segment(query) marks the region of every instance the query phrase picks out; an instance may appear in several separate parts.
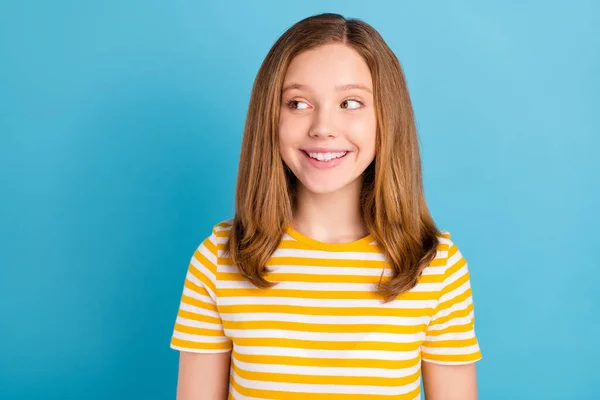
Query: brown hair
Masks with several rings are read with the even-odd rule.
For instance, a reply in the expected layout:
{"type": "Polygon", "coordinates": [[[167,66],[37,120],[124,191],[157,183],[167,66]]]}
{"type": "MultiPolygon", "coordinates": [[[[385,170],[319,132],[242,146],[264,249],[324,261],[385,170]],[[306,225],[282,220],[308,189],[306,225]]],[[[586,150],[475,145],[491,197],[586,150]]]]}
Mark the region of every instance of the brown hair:
{"type": "Polygon", "coordinates": [[[435,256],[440,231],[436,227],[425,203],[418,140],[413,111],[405,78],[399,61],[380,35],[372,26],[358,19],[347,19],[338,14],[325,13],[306,18],[296,23],[281,36],[269,51],[258,72],[252,90],[242,143],[236,191],[236,210],[230,238],[226,250],[244,277],[257,287],[266,288],[274,285],[263,277],[267,271],[266,263],[276,249],[292,217],[296,179],[281,158],[278,142],[278,129],[282,87],[287,69],[293,58],[301,52],[326,44],[338,42],[350,46],[364,58],[371,71],[377,123],[375,160],[364,172],[361,200],[362,216],[367,228],[383,251],[392,270],[392,278],[380,281],[377,290],[387,302],[415,286],[422,271],[435,256]]]}

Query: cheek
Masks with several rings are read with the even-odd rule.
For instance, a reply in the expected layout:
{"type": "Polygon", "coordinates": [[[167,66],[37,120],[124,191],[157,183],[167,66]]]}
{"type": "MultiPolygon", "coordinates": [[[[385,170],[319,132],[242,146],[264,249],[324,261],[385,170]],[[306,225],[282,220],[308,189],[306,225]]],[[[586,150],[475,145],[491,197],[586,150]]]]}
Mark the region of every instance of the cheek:
{"type": "Polygon", "coordinates": [[[279,122],[278,131],[280,146],[281,150],[288,150],[290,146],[297,145],[304,136],[303,132],[305,132],[303,124],[299,121],[295,120],[291,118],[287,118],[281,117],[279,122]]]}
{"type": "Polygon", "coordinates": [[[279,150],[282,157],[285,163],[289,165],[292,161],[294,150],[298,143],[297,136],[297,127],[291,124],[289,120],[281,119],[278,128],[278,132],[279,150]]]}
{"type": "Polygon", "coordinates": [[[350,134],[351,140],[358,148],[362,153],[372,153],[375,151],[376,139],[376,131],[377,125],[375,119],[366,118],[364,119],[358,120],[348,127],[350,134]]]}
{"type": "Polygon", "coordinates": [[[283,151],[286,146],[290,138],[290,134],[289,127],[285,120],[284,119],[280,119],[278,127],[278,136],[280,148],[283,151]]]}

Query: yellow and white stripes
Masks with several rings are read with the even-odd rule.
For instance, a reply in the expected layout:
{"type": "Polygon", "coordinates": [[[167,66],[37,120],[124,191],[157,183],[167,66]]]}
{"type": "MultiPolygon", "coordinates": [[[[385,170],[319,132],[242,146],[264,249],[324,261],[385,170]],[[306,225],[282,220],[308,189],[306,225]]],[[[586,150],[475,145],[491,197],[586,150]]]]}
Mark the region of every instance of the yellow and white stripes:
{"type": "Polygon", "coordinates": [[[196,352],[218,352],[231,351],[230,398],[295,399],[311,395],[311,400],[328,399],[369,399],[394,396],[398,399],[418,399],[420,395],[420,366],[422,360],[436,363],[457,364],[475,362],[482,357],[474,330],[473,304],[467,263],[446,230],[440,238],[436,257],[423,273],[417,286],[384,305],[374,289],[383,271],[384,278],[390,276],[390,270],[385,268],[384,257],[372,236],[347,244],[326,244],[311,239],[290,228],[268,263],[271,272],[265,278],[277,283],[272,289],[258,289],[244,279],[223,252],[231,227],[231,219],[215,226],[212,234],[196,249],[189,265],[171,344],[173,349],[196,352]]]}

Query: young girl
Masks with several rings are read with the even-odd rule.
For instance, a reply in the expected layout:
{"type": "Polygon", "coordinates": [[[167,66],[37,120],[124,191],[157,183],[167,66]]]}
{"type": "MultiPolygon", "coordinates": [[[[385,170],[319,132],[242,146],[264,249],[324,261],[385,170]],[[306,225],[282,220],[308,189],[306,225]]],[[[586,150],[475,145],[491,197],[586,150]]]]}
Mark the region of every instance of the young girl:
{"type": "Polygon", "coordinates": [[[399,61],[376,30],[364,22],[334,14],[323,14],[303,19],[283,34],[270,50],[257,75],[252,92],[242,145],[237,185],[235,218],[215,224],[212,234],[201,243],[191,258],[170,347],[180,350],[178,400],[221,399],[419,399],[421,371],[427,400],[477,399],[475,363],[482,357],[474,330],[473,304],[467,263],[447,231],[437,230],[424,199],[417,135],[409,93],[399,61]]]}

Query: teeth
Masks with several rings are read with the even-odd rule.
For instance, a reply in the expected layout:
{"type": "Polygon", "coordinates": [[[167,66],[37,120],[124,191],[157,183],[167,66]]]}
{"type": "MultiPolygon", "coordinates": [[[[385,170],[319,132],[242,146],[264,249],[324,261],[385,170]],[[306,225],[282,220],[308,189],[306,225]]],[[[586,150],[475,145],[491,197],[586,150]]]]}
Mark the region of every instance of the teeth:
{"type": "Polygon", "coordinates": [[[331,160],[337,158],[343,157],[348,152],[340,152],[334,153],[328,152],[330,153],[308,153],[310,157],[316,159],[320,161],[324,161],[326,162],[331,160]]]}

